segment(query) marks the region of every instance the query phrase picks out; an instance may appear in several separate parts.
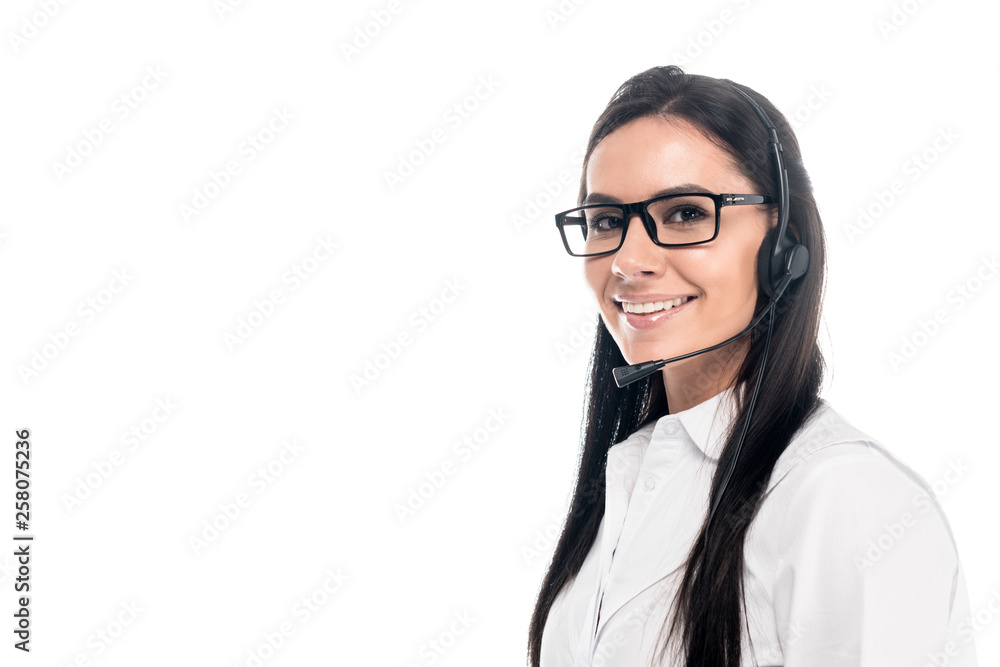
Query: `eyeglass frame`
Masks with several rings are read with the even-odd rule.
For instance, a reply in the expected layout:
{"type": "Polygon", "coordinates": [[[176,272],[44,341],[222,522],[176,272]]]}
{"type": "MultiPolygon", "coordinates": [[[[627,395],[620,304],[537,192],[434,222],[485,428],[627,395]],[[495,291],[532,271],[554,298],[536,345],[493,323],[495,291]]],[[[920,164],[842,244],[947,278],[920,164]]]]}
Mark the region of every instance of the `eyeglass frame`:
{"type": "Polygon", "coordinates": [[[687,247],[711,242],[717,238],[720,229],[721,209],[726,206],[772,204],[779,203],[777,198],[770,195],[744,194],[718,194],[703,192],[691,192],[661,195],[641,202],[623,204],[611,203],[596,203],[580,206],[555,214],[555,221],[565,248],[572,257],[597,257],[617,252],[624,243],[629,221],[634,214],[638,214],[651,240],[660,247],[687,247]],[[715,203],[715,226],[713,236],[707,240],[685,243],[661,243],[656,237],[655,229],[656,225],[648,211],[648,205],[657,201],[686,196],[702,196],[711,198],[715,203]],[[570,249],[564,228],[568,214],[591,208],[613,208],[621,210],[623,214],[623,227],[619,244],[614,249],[590,254],[576,254],[570,249]]]}

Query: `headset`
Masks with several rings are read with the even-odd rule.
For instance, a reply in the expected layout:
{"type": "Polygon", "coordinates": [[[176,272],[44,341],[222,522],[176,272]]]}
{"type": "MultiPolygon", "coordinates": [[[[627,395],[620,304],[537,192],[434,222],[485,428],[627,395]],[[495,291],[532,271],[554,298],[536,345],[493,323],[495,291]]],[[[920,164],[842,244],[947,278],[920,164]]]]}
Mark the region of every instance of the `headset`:
{"type": "Polygon", "coordinates": [[[809,255],[806,247],[798,243],[788,228],[789,193],[787,172],[784,165],[783,152],[775,127],[769,117],[756,101],[730,80],[720,79],[728,86],[748,101],[768,131],[770,148],[774,158],[775,170],[779,186],[779,213],[777,226],[767,234],[762,245],[758,263],[758,276],[765,293],[775,301],[783,278],[788,274],[792,280],[802,278],[809,266],[809,255]]]}
{"type": "Polygon", "coordinates": [[[757,273],[761,288],[770,299],[768,303],[743,331],[717,345],[666,360],[644,362],[639,364],[613,368],[613,375],[619,388],[651,374],[668,363],[684,359],[720,348],[747,334],[768,314],[768,327],[760,368],[741,435],[733,458],[723,479],[720,491],[711,509],[706,530],[710,528],[716,511],[735,468],[748,429],[766,365],[770,343],[776,305],[792,281],[800,279],[808,271],[809,255],[807,248],[796,240],[788,228],[789,200],[788,176],[784,165],[782,148],[774,125],[765,112],[753,98],[728,79],[719,79],[734,91],[747,100],[767,130],[770,153],[773,157],[775,172],[779,186],[778,203],[778,223],[766,235],[758,252],[757,273]]]}

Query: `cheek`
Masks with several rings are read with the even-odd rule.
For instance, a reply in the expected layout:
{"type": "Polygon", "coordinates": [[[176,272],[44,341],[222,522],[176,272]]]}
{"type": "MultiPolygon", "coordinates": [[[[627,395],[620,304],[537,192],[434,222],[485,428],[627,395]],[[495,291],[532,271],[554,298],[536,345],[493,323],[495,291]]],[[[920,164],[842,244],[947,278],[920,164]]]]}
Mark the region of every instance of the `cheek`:
{"type": "Polygon", "coordinates": [[[603,303],[605,290],[610,273],[610,260],[602,258],[585,260],[583,269],[585,280],[599,302],[603,303]]]}
{"type": "Polygon", "coordinates": [[[702,280],[692,280],[697,284],[717,303],[735,309],[744,307],[748,301],[755,301],[757,290],[756,255],[744,252],[710,254],[698,259],[698,267],[692,267],[692,277],[699,273],[702,280]]]}

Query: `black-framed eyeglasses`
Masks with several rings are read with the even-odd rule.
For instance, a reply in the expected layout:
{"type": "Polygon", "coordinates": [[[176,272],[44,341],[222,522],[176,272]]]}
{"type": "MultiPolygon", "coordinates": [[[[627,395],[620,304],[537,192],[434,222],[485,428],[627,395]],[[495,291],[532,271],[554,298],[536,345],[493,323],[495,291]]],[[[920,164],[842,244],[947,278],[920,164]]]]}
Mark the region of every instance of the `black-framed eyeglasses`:
{"type": "Polygon", "coordinates": [[[717,194],[697,192],[666,195],[631,204],[590,204],[556,214],[555,219],[567,252],[572,256],[587,257],[614,253],[623,245],[628,222],[635,213],[639,215],[648,234],[655,244],[664,247],[682,247],[707,243],[718,237],[721,209],[727,206],[777,203],[777,199],[767,195],[745,194],[717,194]]]}

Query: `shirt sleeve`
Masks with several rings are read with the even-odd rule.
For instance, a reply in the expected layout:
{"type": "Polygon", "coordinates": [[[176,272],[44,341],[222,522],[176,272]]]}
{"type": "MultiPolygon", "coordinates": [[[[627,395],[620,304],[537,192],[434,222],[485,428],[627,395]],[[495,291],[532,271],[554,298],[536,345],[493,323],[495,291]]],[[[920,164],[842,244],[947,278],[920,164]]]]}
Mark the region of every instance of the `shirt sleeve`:
{"type": "Polygon", "coordinates": [[[958,554],[946,520],[931,492],[887,456],[866,443],[852,443],[848,446],[831,446],[799,463],[781,483],[786,485],[787,509],[779,532],[773,594],[776,624],[785,667],[920,667],[937,664],[975,666],[975,649],[955,638],[953,605],[960,575],[958,554]]]}

